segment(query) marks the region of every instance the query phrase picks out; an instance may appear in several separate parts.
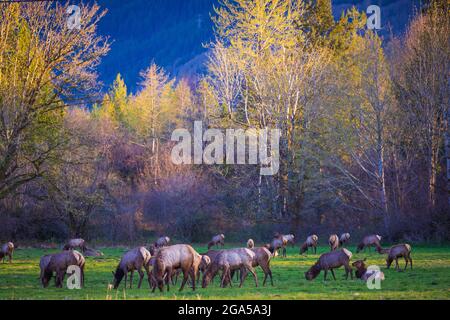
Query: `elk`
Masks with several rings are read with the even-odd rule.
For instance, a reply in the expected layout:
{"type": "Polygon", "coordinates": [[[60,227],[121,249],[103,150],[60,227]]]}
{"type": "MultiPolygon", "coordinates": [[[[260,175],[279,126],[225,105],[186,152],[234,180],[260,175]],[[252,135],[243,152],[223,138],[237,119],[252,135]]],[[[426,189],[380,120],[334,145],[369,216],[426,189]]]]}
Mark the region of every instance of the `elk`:
{"type": "Polygon", "coordinates": [[[87,247],[84,253],[84,256],[87,257],[100,257],[105,255],[100,251],[94,249],[88,248],[87,247]]]}
{"type": "Polygon", "coordinates": [[[275,258],[278,254],[278,250],[281,248],[283,248],[283,257],[287,256],[286,255],[286,251],[285,250],[286,242],[281,238],[283,237],[279,237],[273,239],[269,247],[269,250],[275,258]]]}
{"type": "Polygon", "coordinates": [[[11,242],[5,243],[7,244],[2,245],[0,252],[0,259],[4,260],[3,261],[4,264],[7,256],[8,256],[9,263],[12,263],[12,259],[14,250],[14,244],[11,242]]]}
{"type": "Polygon", "coordinates": [[[155,248],[160,248],[168,246],[170,242],[170,238],[166,236],[162,237],[161,237],[154,243],[155,248]]]}
{"type": "Polygon", "coordinates": [[[352,269],[350,265],[350,260],[353,254],[348,250],[344,248],[344,249],[327,253],[321,255],[319,259],[305,274],[305,278],[310,281],[314,279],[319,275],[322,270],[324,270],[324,280],[326,280],[328,271],[330,270],[335,281],[336,279],[334,269],[344,266],[346,273],[346,279],[348,279],[348,274],[350,274],[353,280],[353,274],[352,269]]]}
{"type": "Polygon", "coordinates": [[[330,246],[330,251],[334,251],[338,249],[339,245],[339,239],[337,235],[335,234],[334,234],[329,237],[329,241],[328,242],[330,246]]]}
{"type": "Polygon", "coordinates": [[[255,259],[254,257],[252,265],[255,269],[255,267],[260,266],[263,271],[265,276],[263,282],[263,286],[265,286],[267,278],[269,275],[271,282],[272,287],[273,283],[272,272],[270,268],[270,261],[272,257],[271,253],[268,249],[264,247],[259,247],[261,248],[255,248],[251,249],[255,254],[255,259]]]}
{"type": "Polygon", "coordinates": [[[41,256],[40,263],[40,278],[39,278],[43,287],[46,288],[44,287],[48,286],[48,282],[51,278],[53,273],[50,271],[46,271],[46,269],[53,255],[54,254],[50,254],[42,257],[41,256]]]}
{"type": "MultiPolygon", "coordinates": [[[[208,256],[204,255],[199,255],[201,254],[196,253],[194,257],[194,263],[192,267],[191,268],[191,273],[195,270],[197,270],[196,276],[197,282],[198,283],[200,279],[200,271],[202,274],[204,273],[211,262],[211,260],[208,256]]],[[[179,268],[174,271],[173,272],[173,276],[172,280],[176,279],[174,280],[176,281],[172,281],[172,284],[176,284],[178,281],[179,274],[183,271],[179,268]]]]}
{"type": "MultiPolygon", "coordinates": [[[[164,277],[167,273],[166,283],[168,292],[170,289],[169,285],[172,279],[173,270],[180,268],[183,274],[183,279],[182,284],[179,290],[182,291],[189,277],[190,272],[193,285],[192,287],[195,291],[195,281],[197,272],[195,263],[195,259],[197,252],[189,245],[185,245],[177,245],[161,248],[158,252],[155,259],[152,275],[160,291],[163,292],[164,282],[164,277]]],[[[157,286],[153,286],[152,292],[154,292],[157,286]]]]}
{"type": "Polygon", "coordinates": [[[253,268],[253,265],[256,254],[248,248],[242,248],[238,249],[221,250],[212,261],[203,276],[202,287],[206,288],[219,271],[222,270],[221,288],[225,288],[227,284],[232,285],[231,272],[233,271],[240,270],[240,286],[241,288],[249,271],[254,276],[256,286],[258,286],[258,281],[257,276],[253,268]]]}
{"type": "Polygon", "coordinates": [[[150,272],[149,269],[149,263],[151,256],[150,252],[144,247],[139,247],[125,253],[122,258],[117,267],[115,272],[112,272],[113,276],[113,285],[114,289],[118,288],[123,278],[125,277],[125,288],[127,288],[127,281],[128,273],[130,273],[130,290],[132,287],[133,278],[134,270],[138,272],[140,277],[138,285],[138,290],[141,286],[144,275],[142,268],[143,266],[146,271],[148,276],[150,272]]]}
{"type": "Polygon", "coordinates": [[[310,235],[303,244],[300,249],[300,252],[301,256],[304,252],[308,252],[308,248],[310,247],[313,248],[314,254],[316,254],[318,241],[318,236],[316,235],[310,235]]]}
{"type": "Polygon", "coordinates": [[[350,238],[350,234],[348,233],[343,233],[339,239],[339,245],[342,246],[343,246],[349,242],[350,238]]]}
{"type": "Polygon", "coordinates": [[[282,256],[284,257],[288,256],[286,254],[286,248],[287,244],[291,243],[291,246],[294,246],[295,242],[295,236],[292,234],[288,234],[290,235],[281,235],[281,238],[283,242],[283,249],[282,256]]]}
{"type": "Polygon", "coordinates": [[[376,276],[374,277],[381,280],[385,280],[385,277],[383,272],[379,271],[372,270],[372,271],[368,270],[365,264],[366,259],[362,260],[359,260],[353,263],[352,262],[352,266],[356,268],[355,275],[357,279],[360,279],[364,281],[368,281],[371,277],[376,276]]]}
{"type": "Polygon", "coordinates": [[[208,251],[211,247],[215,246],[218,247],[219,243],[223,248],[224,244],[224,240],[225,238],[224,234],[220,234],[215,236],[214,236],[208,244],[208,251]]]}
{"type": "Polygon", "coordinates": [[[83,239],[72,239],[67,242],[68,243],[64,246],[63,250],[73,250],[78,248],[84,253],[86,249],[87,249],[85,240],[83,239]]]}
{"type": "Polygon", "coordinates": [[[56,275],[56,280],[55,278],[57,288],[62,288],[62,284],[64,280],[65,275],[69,266],[79,266],[81,273],[81,286],[85,285],[84,284],[84,273],[85,259],[82,254],[76,251],[71,250],[69,251],[64,251],[61,253],[54,254],[49,257],[43,257],[41,260],[42,267],[44,267],[44,271],[41,270],[41,283],[45,289],[48,285],[54,272],[56,275]]]}
{"type": "Polygon", "coordinates": [[[399,258],[403,257],[406,263],[405,266],[404,270],[406,270],[409,262],[410,266],[410,267],[412,271],[413,265],[411,255],[412,247],[408,244],[400,244],[394,246],[390,248],[388,253],[388,257],[386,261],[387,266],[388,270],[395,259],[396,266],[396,270],[400,270],[399,266],[398,261],[399,258]]]}
{"type": "Polygon", "coordinates": [[[282,235],[283,240],[286,241],[287,244],[291,244],[291,246],[294,246],[295,244],[295,236],[293,234],[289,234],[287,235],[282,235]]]}
{"type": "Polygon", "coordinates": [[[247,241],[247,248],[252,249],[254,248],[255,244],[254,245],[254,240],[250,239],[247,241]]]}
{"type": "Polygon", "coordinates": [[[367,247],[369,248],[370,251],[371,246],[375,246],[376,247],[378,251],[382,250],[380,242],[382,238],[381,236],[377,235],[370,235],[365,237],[364,237],[360,244],[358,245],[357,249],[357,253],[361,252],[361,251],[367,247]]]}

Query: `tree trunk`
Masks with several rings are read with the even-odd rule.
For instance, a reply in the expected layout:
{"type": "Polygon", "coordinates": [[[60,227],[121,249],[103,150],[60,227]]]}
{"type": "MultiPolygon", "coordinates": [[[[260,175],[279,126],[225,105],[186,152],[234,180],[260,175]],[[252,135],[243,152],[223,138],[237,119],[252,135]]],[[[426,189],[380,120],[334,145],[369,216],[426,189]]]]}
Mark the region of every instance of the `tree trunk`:
{"type": "Polygon", "coordinates": [[[445,129],[446,127],[445,134],[445,151],[446,155],[447,183],[447,190],[448,204],[450,207],[450,111],[447,110],[446,115],[446,122],[445,129]]]}

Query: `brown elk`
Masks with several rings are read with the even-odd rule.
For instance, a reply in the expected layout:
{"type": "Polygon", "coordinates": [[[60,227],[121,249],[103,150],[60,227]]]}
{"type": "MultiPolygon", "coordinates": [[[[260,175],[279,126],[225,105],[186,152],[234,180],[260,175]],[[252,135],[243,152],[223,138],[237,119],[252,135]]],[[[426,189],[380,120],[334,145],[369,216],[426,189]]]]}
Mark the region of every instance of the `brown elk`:
{"type": "Polygon", "coordinates": [[[53,254],[49,254],[42,257],[41,256],[40,263],[40,279],[41,283],[44,288],[47,286],[48,286],[48,282],[51,278],[53,274],[54,273],[49,270],[47,271],[46,269],[50,261],[53,254]]]}
{"type": "Polygon", "coordinates": [[[371,235],[364,237],[360,244],[358,245],[357,249],[357,253],[361,252],[364,249],[368,247],[370,251],[371,246],[375,246],[379,252],[382,249],[381,246],[380,242],[382,238],[381,236],[377,235],[371,235]]]}
{"type": "Polygon", "coordinates": [[[73,250],[78,248],[84,253],[86,249],[87,249],[85,240],[83,239],[72,239],[67,242],[68,243],[64,246],[63,250],[73,250]]]}
{"type": "Polygon", "coordinates": [[[252,273],[253,277],[254,277],[256,286],[258,286],[258,281],[257,276],[253,268],[253,264],[255,260],[255,253],[249,249],[245,248],[238,249],[221,250],[214,258],[204,274],[202,283],[202,287],[205,289],[221,269],[222,271],[221,287],[224,288],[228,284],[232,285],[232,277],[231,272],[233,271],[240,270],[240,286],[241,288],[247,276],[248,272],[252,273]]]}
{"type": "Polygon", "coordinates": [[[337,235],[336,234],[332,234],[334,235],[331,235],[328,242],[330,246],[330,251],[334,251],[338,249],[339,245],[339,239],[337,235]]]}
{"type": "Polygon", "coordinates": [[[265,276],[263,282],[263,286],[265,286],[267,278],[269,275],[271,282],[272,287],[273,285],[273,281],[272,272],[270,268],[270,261],[272,257],[271,253],[268,249],[264,247],[259,247],[261,248],[256,248],[250,249],[255,253],[255,257],[253,260],[252,266],[255,267],[260,266],[263,271],[265,276]]]}
{"type": "Polygon", "coordinates": [[[87,257],[100,257],[105,255],[100,251],[93,249],[89,248],[86,248],[85,252],[84,250],[84,256],[87,257]]]}
{"type": "Polygon", "coordinates": [[[49,257],[44,257],[41,259],[41,263],[44,268],[44,271],[41,270],[41,283],[45,289],[48,285],[54,272],[56,275],[56,287],[61,288],[68,268],[71,266],[79,266],[81,273],[81,286],[85,285],[84,284],[84,273],[85,259],[82,254],[76,251],[69,250],[71,251],[65,251],[61,253],[54,254],[49,257]]]}
{"type": "Polygon", "coordinates": [[[156,248],[160,248],[168,246],[170,242],[170,238],[166,236],[158,238],[154,245],[155,247],[156,248]]]}
{"type": "Polygon", "coordinates": [[[0,252],[0,260],[3,260],[3,263],[5,263],[6,256],[9,260],[9,263],[12,263],[12,259],[14,250],[14,244],[11,242],[5,243],[7,244],[2,245],[0,252]]]}
{"type": "Polygon", "coordinates": [[[374,270],[368,270],[365,264],[366,259],[362,260],[359,260],[352,263],[352,266],[356,268],[355,274],[357,279],[362,279],[360,280],[366,281],[370,278],[374,276],[379,279],[381,280],[385,280],[385,277],[383,272],[374,270]]]}
{"type": "Polygon", "coordinates": [[[144,277],[144,273],[142,270],[143,266],[148,276],[149,272],[149,262],[151,255],[149,251],[144,247],[139,247],[125,253],[122,258],[117,267],[115,272],[112,272],[113,276],[113,285],[114,289],[118,288],[123,278],[125,277],[125,289],[127,286],[127,281],[128,273],[130,273],[130,290],[132,287],[133,278],[134,270],[138,272],[140,277],[138,285],[138,289],[140,288],[144,277]]]}
{"type": "Polygon", "coordinates": [[[220,234],[215,236],[214,236],[208,244],[208,251],[211,247],[215,246],[218,247],[219,243],[223,248],[224,244],[224,240],[225,238],[224,234],[220,234]]]}
{"type": "Polygon", "coordinates": [[[328,271],[331,271],[333,278],[336,280],[334,269],[344,266],[346,273],[346,278],[347,280],[350,273],[352,280],[353,278],[353,274],[352,269],[350,265],[350,260],[353,254],[348,250],[344,248],[344,249],[323,254],[319,259],[305,274],[305,278],[310,281],[314,279],[319,275],[322,270],[324,270],[324,280],[326,280],[328,271]]]}
{"type": "Polygon", "coordinates": [[[287,256],[286,255],[285,247],[287,243],[281,236],[277,238],[275,238],[273,239],[269,246],[269,250],[275,258],[278,254],[278,250],[281,248],[283,248],[283,257],[287,256]]]}
{"type": "Polygon", "coordinates": [[[389,250],[388,257],[386,261],[387,266],[388,270],[395,259],[396,266],[396,270],[400,270],[399,266],[398,261],[399,258],[403,257],[406,263],[405,266],[404,270],[406,270],[409,262],[410,266],[410,267],[412,271],[413,265],[411,255],[412,247],[408,244],[401,244],[393,246],[389,250]]]}
{"type": "MultiPolygon", "coordinates": [[[[173,271],[179,268],[182,270],[183,276],[183,280],[179,291],[182,291],[190,275],[193,283],[192,289],[195,290],[195,281],[197,272],[194,261],[197,253],[190,245],[176,245],[172,246],[161,248],[158,252],[155,259],[152,275],[160,291],[163,291],[165,274],[167,277],[166,282],[168,292],[170,289],[169,283],[170,284],[172,280],[173,271]]],[[[155,291],[156,286],[154,286],[151,292],[155,291]]]]}
{"type": "Polygon", "coordinates": [[[300,249],[300,254],[304,254],[303,253],[308,251],[308,248],[312,247],[315,255],[317,251],[318,240],[318,236],[316,235],[310,235],[303,244],[300,249]]]}
{"type": "Polygon", "coordinates": [[[339,245],[342,246],[343,246],[349,242],[350,238],[350,234],[348,233],[343,233],[339,239],[339,245]]]}

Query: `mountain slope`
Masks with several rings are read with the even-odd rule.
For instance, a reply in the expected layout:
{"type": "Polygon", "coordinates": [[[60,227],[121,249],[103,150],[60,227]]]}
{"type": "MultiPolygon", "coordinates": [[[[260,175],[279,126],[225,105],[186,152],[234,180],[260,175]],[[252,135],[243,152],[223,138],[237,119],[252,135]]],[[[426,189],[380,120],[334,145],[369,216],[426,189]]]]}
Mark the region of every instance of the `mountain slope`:
{"type": "MultiPolygon", "coordinates": [[[[108,13],[100,24],[99,33],[109,35],[113,41],[110,53],[103,60],[99,68],[101,80],[108,86],[113,80],[117,73],[121,73],[130,89],[135,91],[140,80],[139,72],[147,67],[153,61],[164,68],[173,76],[190,76],[202,70],[202,66],[205,60],[205,51],[203,44],[208,43],[213,37],[213,28],[210,15],[213,11],[213,6],[218,4],[218,0],[97,0],[101,7],[108,9],[108,13]]],[[[333,5],[333,11],[336,18],[340,16],[343,10],[348,9],[354,5],[363,12],[371,4],[378,4],[381,8],[381,16],[383,28],[382,34],[389,35],[388,26],[390,25],[395,34],[403,31],[413,10],[413,5],[418,4],[420,0],[361,0],[357,1],[345,0],[334,0],[333,5]]]]}

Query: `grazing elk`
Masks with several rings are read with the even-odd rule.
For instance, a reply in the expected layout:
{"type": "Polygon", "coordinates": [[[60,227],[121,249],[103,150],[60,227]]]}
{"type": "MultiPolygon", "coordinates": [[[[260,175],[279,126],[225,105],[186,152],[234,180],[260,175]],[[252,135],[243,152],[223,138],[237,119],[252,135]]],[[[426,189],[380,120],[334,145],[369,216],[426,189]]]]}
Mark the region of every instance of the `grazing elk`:
{"type": "Polygon", "coordinates": [[[382,250],[380,242],[382,238],[381,236],[377,235],[371,235],[364,237],[360,244],[358,245],[357,249],[357,253],[361,252],[364,249],[368,247],[370,252],[370,248],[373,246],[375,246],[376,247],[378,251],[382,250]]]}
{"type": "Polygon", "coordinates": [[[325,273],[324,276],[324,280],[326,280],[328,271],[331,271],[333,278],[336,280],[334,269],[344,266],[346,273],[346,279],[348,279],[349,272],[353,280],[353,274],[352,269],[350,265],[350,260],[353,254],[348,250],[344,248],[344,249],[323,254],[319,259],[305,274],[305,278],[310,281],[314,279],[319,275],[323,269],[325,273]]]}
{"type": "Polygon", "coordinates": [[[249,239],[247,242],[247,248],[252,249],[254,248],[255,244],[253,239],[249,239]]]}
{"type": "Polygon", "coordinates": [[[403,257],[406,263],[405,266],[404,270],[406,270],[409,262],[411,270],[412,270],[413,266],[413,262],[411,256],[412,247],[408,244],[400,244],[394,246],[390,248],[388,253],[388,257],[386,261],[387,266],[388,270],[395,259],[396,266],[396,270],[400,270],[399,266],[398,261],[399,258],[403,257]]]}
{"type": "Polygon", "coordinates": [[[41,256],[39,267],[40,265],[40,278],[39,278],[43,287],[46,288],[44,287],[48,286],[48,282],[51,278],[53,273],[49,270],[48,271],[46,270],[49,263],[53,254],[49,254],[42,257],[41,256]]]}
{"type": "MultiPolygon", "coordinates": [[[[255,253],[255,257],[252,264],[253,268],[259,267],[263,270],[264,274],[263,286],[265,286],[267,278],[270,277],[272,287],[273,285],[273,281],[272,272],[270,268],[270,261],[272,257],[272,255],[270,251],[265,247],[258,247],[260,248],[255,248],[249,249],[255,253]]],[[[234,270],[232,271],[231,272],[231,278],[233,278],[235,271],[236,273],[240,270],[234,270]]]]}
{"type": "MultiPolygon", "coordinates": [[[[191,267],[191,271],[190,275],[195,270],[197,270],[196,276],[197,284],[199,283],[200,277],[200,273],[204,274],[204,273],[211,262],[211,260],[208,256],[195,253],[193,266],[191,267]]],[[[171,282],[174,286],[178,281],[178,278],[182,271],[179,267],[173,273],[172,280],[176,280],[171,282]]],[[[193,281],[191,278],[191,282],[193,281]]]]}
{"type": "MultiPolygon", "coordinates": [[[[199,267],[198,266],[198,271],[202,273],[202,275],[204,274],[211,263],[211,258],[209,256],[205,255],[201,255],[201,261],[199,267]]],[[[198,277],[198,282],[200,279],[200,277],[198,277]]]]}
{"type": "Polygon", "coordinates": [[[339,239],[339,245],[343,247],[345,245],[349,242],[350,238],[350,234],[348,233],[343,233],[339,239]]]}
{"type": "Polygon", "coordinates": [[[86,250],[87,249],[85,240],[83,239],[72,239],[67,242],[68,243],[64,246],[63,250],[74,250],[78,248],[84,253],[86,250]]]}
{"type": "Polygon", "coordinates": [[[334,251],[338,249],[339,245],[339,239],[337,235],[335,234],[334,234],[329,237],[329,241],[328,242],[330,246],[330,251],[334,251]]]}
{"type": "Polygon", "coordinates": [[[251,249],[255,254],[255,259],[254,257],[252,265],[255,269],[255,267],[260,266],[263,271],[265,276],[263,282],[263,286],[265,286],[267,278],[269,275],[271,282],[272,287],[273,283],[272,272],[270,268],[270,261],[272,257],[271,253],[268,249],[264,247],[259,247],[261,248],[255,248],[251,249]]]}
{"type": "Polygon", "coordinates": [[[115,272],[112,272],[113,276],[113,285],[114,289],[118,288],[123,278],[125,277],[125,288],[127,288],[127,281],[128,273],[130,273],[130,290],[132,287],[133,278],[134,270],[138,272],[140,277],[138,285],[138,290],[141,286],[144,277],[144,273],[142,270],[143,266],[148,276],[149,272],[149,262],[151,255],[149,251],[144,247],[139,247],[125,253],[122,258],[117,267],[115,272]]]}
{"type": "Polygon", "coordinates": [[[274,238],[269,246],[269,250],[275,258],[278,254],[278,250],[281,248],[283,248],[283,257],[287,256],[286,255],[285,249],[286,243],[282,238],[281,236],[277,238],[274,238]]]}
{"type": "Polygon", "coordinates": [[[220,234],[215,236],[214,236],[208,244],[208,250],[212,247],[214,246],[218,247],[219,243],[223,248],[224,244],[224,240],[225,238],[224,234],[220,234]]]}
{"type": "Polygon", "coordinates": [[[170,238],[166,236],[162,237],[161,237],[154,243],[155,248],[160,248],[168,246],[170,242],[170,238]]]}
{"type": "MultiPolygon", "coordinates": [[[[173,270],[180,268],[183,274],[183,280],[179,291],[182,291],[190,275],[193,283],[192,289],[195,290],[195,281],[197,272],[195,264],[195,259],[197,252],[189,245],[174,245],[167,247],[161,248],[158,252],[155,258],[152,276],[161,292],[163,291],[165,274],[167,277],[166,282],[168,292],[170,289],[169,285],[172,279],[173,270]]],[[[155,291],[156,286],[153,286],[152,292],[155,291]]]]}
{"type": "Polygon", "coordinates": [[[377,279],[381,280],[385,280],[385,277],[383,272],[375,270],[368,270],[365,264],[366,259],[362,260],[359,260],[353,263],[352,262],[352,266],[356,268],[355,274],[357,279],[361,279],[362,281],[366,281],[370,279],[371,277],[377,279]]]}
{"type": "Polygon", "coordinates": [[[287,243],[285,244],[291,244],[291,246],[294,246],[295,244],[295,236],[293,234],[289,234],[287,235],[282,235],[282,239],[287,243]]]}
{"type": "Polygon", "coordinates": [[[281,235],[280,239],[281,238],[283,242],[283,247],[282,256],[285,257],[287,256],[286,251],[286,246],[289,244],[291,244],[291,246],[294,246],[295,242],[295,236],[292,234],[288,234],[290,235],[281,235]]]}
{"type": "Polygon", "coordinates": [[[254,276],[256,286],[258,286],[258,281],[256,273],[253,268],[253,264],[256,256],[254,252],[246,248],[238,248],[240,249],[221,250],[212,261],[203,276],[202,287],[206,288],[219,271],[222,270],[221,288],[225,288],[227,284],[232,285],[232,277],[231,272],[233,271],[240,270],[240,286],[241,288],[249,271],[254,276]]]}
{"type": "Polygon", "coordinates": [[[100,251],[94,249],[88,248],[87,247],[84,253],[84,256],[87,257],[100,257],[105,255],[100,251]]]}
{"type": "Polygon", "coordinates": [[[5,243],[7,244],[2,245],[0,252],[0,260],[4,260],[3,261],[4,264],[7,256],[8,256],[9,263],[12,263],[12,259],[14,250],[14,244],[11,242],[5,243]]]}
{"type": "Polygon", "coordinates": [[[316,235],[310,235],[303,244],[300,249],[300,253],[301,255],[306,252],[308,252],[308,248],[313,248],[314,254],[316,254],[318,242],[318,236],[316,235]]]}
{"type": "Polygon", "coordinates": [[[80,277],[81,286],[84,286],[84,273],[85,259],[82,254],[78,252],[73,250],[65,251],[59,253],[50,255],[50,257],[42,257],[41,262],[42,267],[44,267],[44,271],[41,270],[41,282],[44,288],[48,287],[49,282],[54,273],[56,273],[56,288],[62,288],[63,284],[64,278],[67,272],[67,269],[71,266],[78,266],[81,272],[80,277]]]}

